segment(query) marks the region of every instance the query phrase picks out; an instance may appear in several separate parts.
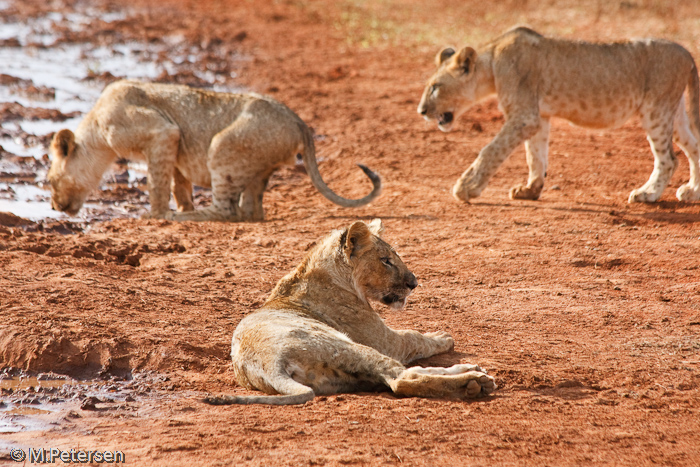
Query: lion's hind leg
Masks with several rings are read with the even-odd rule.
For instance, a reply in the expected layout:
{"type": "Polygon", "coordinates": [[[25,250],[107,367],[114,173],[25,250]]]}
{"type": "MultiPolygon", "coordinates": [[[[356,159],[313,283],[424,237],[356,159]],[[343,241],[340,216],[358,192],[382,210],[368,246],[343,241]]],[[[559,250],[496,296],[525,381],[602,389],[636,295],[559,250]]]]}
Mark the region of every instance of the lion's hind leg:
{"type": "Polygon", "coordinates": [[[252,175],[242,170],[238,170],[235,165],[218,167],[210,163],[209,167],[211,175],[212,193],[212,205],[198,210],[170,213],[165,217],[170,220],[181,221],[210,221],[239,222],[245,220],[239,204],[242,193],[252,175]]]}
{"type": "Polygon", "coordinates": [[[649,105],[642,110],[642,125],[647,133],[647,137],[654,157],[654,168],[648,180],[642,187],[632,190],[628,199],[628,203],[639,202],[649,203],[658,201],[669,182],[678,164],[672,146],[674,114],[675,110],[660,104],[656,107],[649,105]]]}
{"type": "Polygon", "coordinates": [[[387,389],[392,381],[406,369],[400,362],[381,353],[370,347],[330,335],[316,335],[313,340],[309,340],[304,345],[302,353],[291,355],[284,367],[286,372],[296,381],[313,389],[316,394],[326,394],[347,393],[387,389]],[[309,359],[310,354],[314,357],[309,359]]]}
{"type": "MultiPolygon", "coordinates": [[[[351,341],[343,334],[325,325],[311,324],[305,327],[290,326],[282,320],[275,321],[275,317],[261,314],[250,318],[265,320],[273,332],[267,335],[255,334],[255,344],[265,346],[266,351],[256,351],[246,330],[239,328],[234,335],[232,346],[232,355],[235,375],[239,384],[248,388],[255,388],[272,395],[230,396],[208,397],[205,402],[215,405],[242,404],[260,404],[279,405],[302,404],[313,399],[314,395],[366,391],[389,386],[389,381],[397,377],[406,369],[401,363],[380,353],[374,349],[351,341]]],[[[256,330],[256,322],[244,324],[256,330]]]]}
{"type": "Polygon", "coordinates": [[[685,99],[682,98],[676,111],[674,125],[674,142],[681,148],[688,158],[690,171],[690,177],[687,183],[679,187],[676,193],[677,200],[690,202],[700,200],[700,167],[699,163],[700,153],[699,142],[691,130],[685,108],[685,99]]]}
{"type": "Polygon", "coordinates": [[[478,365],[460,364],[448,368],[432,367],[427,368],[415,367],[408,368],[389,384],[396,395],[420,397],[436,397],[469,398],[481,397],[492,393],[496,388],[494,378],[488,375],[478,365]]]}
{"type": "Polygon", "coordinates": [[[256,175],[243,192],[240,197],[239,205],[243,220],[248,221],[264,221],[263,199],[264,193],[274,169],[269,169],[256,175]]]}

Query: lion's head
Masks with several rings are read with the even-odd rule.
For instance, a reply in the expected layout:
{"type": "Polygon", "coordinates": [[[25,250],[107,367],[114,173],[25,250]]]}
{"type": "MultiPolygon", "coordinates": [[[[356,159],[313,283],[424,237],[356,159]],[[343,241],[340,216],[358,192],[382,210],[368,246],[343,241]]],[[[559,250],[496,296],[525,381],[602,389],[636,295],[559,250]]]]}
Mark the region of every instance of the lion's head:
{"type": "Polygon", "coordinates": [[[396,309],[402,309],[409,295],[418,285],[416,278],[406,266],[390,245],[380,238],[384,227],[379,219],[375,219],[369,225],[359,221],[354,223],[342,233],[340,240],[345,256],[352,269],[352,276],[355,287],[361,295],[367,298],[379,301],[396,309]]]}
{"type": "Polygon", "coordinates": [[[99,175],[96,182],[94,175],[95,167],[86,160],[81,146],[77,144],[73,132],[67,129],[62,129],[54,135],[50,148],[52,155],[52,163],[47,175],[47,179],[50,185],[52,208],[75,216],[82,206],[89,193],[99,182],[99,175]]]}
{"type": "Polygon", "coordinates": [[[465,47],[458,52],[451,48],[445,48],[437,54],[436,59],[437,71],[428,81],[418,108],[418,113],[424,116],[426,120],[437,120],[439,129],[446,132],[451,130],[455,119],[463,113],[482,96],[477,96],[477,88],[479,84],[479,74],[476,51],[470,47],[465,47]]]}

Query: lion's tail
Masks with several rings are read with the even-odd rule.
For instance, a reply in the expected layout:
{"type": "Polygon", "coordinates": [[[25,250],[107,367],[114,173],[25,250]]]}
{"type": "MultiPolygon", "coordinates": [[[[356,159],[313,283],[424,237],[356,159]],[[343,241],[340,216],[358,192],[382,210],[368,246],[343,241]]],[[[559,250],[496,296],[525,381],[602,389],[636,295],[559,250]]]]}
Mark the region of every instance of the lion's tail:
{"type": "Polygon", "coordinates": [[[692,66],[688,80],[687,89],[688,96],[687,111],[690,122],[691,129],[697,141],[700,141],[700,110],[699,106],[700,96],[700,80],[698,76],[698,70],[694,61],[691,56],[692,66]]]}
{"type": "Polygon", "coordinates": [[[279,395],[267,395],[233,396],[228,395],[216,396],[208,396],[204,398],[203,402],[214,405],[255,404],[280,405],[289,405],[302,404],[311,400],[316,396],[313,389],[294,380],[287,372],[281,370],[265,377],[267,384],[275,390],[279,395]]]}
{"type": "Polygon", "coordinates": [[[365,166],[358,163],[358,165],[371,181],[373,186],[372,192],[360,199],[350,199],[342,197],[333,192],[324,181],[320,174],[315,154],[315,145],[313,140],[313,136],[309,127],[302,122],[299,122],[299,128],[303,137],[303,141],[304,149],[302,155],[302,159],[312,183],[321,194],[334,203],[344,207],[358,207],[368,204],[380,195],[382,189],[380,176],[365,166]]]}
{"type": "Polygon", "coordinates": [[[232,396],[228,395],[214,396],[207,396],[202,401],[211,405],[247,405],[254,404],[277,405],[296,405],[303,404],[313,399],[314,395],[313,391],[309,388],[309,392],[300,394],[288,395],[243,396],[232,396]]]}

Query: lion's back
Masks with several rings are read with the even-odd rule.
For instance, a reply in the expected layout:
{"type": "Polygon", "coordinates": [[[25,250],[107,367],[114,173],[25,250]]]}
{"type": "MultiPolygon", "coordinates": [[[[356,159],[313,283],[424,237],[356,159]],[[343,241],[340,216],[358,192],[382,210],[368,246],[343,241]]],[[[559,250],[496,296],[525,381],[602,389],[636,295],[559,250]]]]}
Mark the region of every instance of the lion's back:
{"type": "Polygon", "coordinates": [[[500,100],[538,103],[543,116],[558,116],[585,127],[600,128],[618,127],[643,106],[652,107],[662,104],[672,94],[680,97],[687,84],[689,75],[695,66],[692,56],[684,47],[670,41],[655,39],[641,39],[609,43],[598,43],[545,37],[522,28],[505,34],[493,42],[493,70],[500,100]],[[523,86],[524,77],[528,77],[527,86],[523,86]]]}

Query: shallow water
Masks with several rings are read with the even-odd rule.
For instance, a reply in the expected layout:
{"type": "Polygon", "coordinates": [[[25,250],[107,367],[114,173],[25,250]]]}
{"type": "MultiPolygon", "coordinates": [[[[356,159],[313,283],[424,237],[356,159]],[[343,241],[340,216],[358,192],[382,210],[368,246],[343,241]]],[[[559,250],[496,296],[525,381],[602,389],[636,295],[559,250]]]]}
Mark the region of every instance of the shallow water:
{"type": "Polygon", "coordinates": [[[0,390],[5,389],[19,390],[33,388],[59,388],[67,384],[76,384],[76,381],[68,378],[50,378],[28,377],[19,378],[0,379],[0,390]]]}
{"type": "Polygon", "coordinates": [[[48,190],[33,184],[24,184],[0,183],[0,212],[9,212],[17,216],[33,221],[38,221],[44,219],[51,219],[64,220],[72,222],[80,222],[86,220],[88,214],[95,210],[103,209],[101,206],[93,203],[86,203],[84,206],[84,213],[77,216],[70,216],[64,213],[52,209],[50,202],[50,194],[48,190]]]}
{"type": "Polygon", "coordinates": [[[182,397],[156,387],[167,381],[167,377],[151,372],[129,374],[126,378],[112,376],[108,379],[77,380],[67,376],[51,373],[32,376],[19,370],[7,369],[0,376],[0,436],[0,452],[18,446],[17,439],[13,438],[14,433],[52,430],[65,425],[67,420],[79,418],[88,413],[117,414],[132,413],[145,404],[168,397],[182,397]]]}
{"type": "Polygon", "coordinates": [[[23,403],[17,403],[10,401],[13,395],[34,393],[38,395],[48,389],[60,389],[67,385],[75,385],[79,383],[73,379],[62,377],[35,377],[20,376],[22,377],[6,378],[0,379],[0,393],[4,396],[0,397],[0,433],[14,433],[27,430],[45,429],[48,425],[46,418],[56,412],[63,409],[47,402],[45,397],[37,399],[27,404],[23,403]]]}

